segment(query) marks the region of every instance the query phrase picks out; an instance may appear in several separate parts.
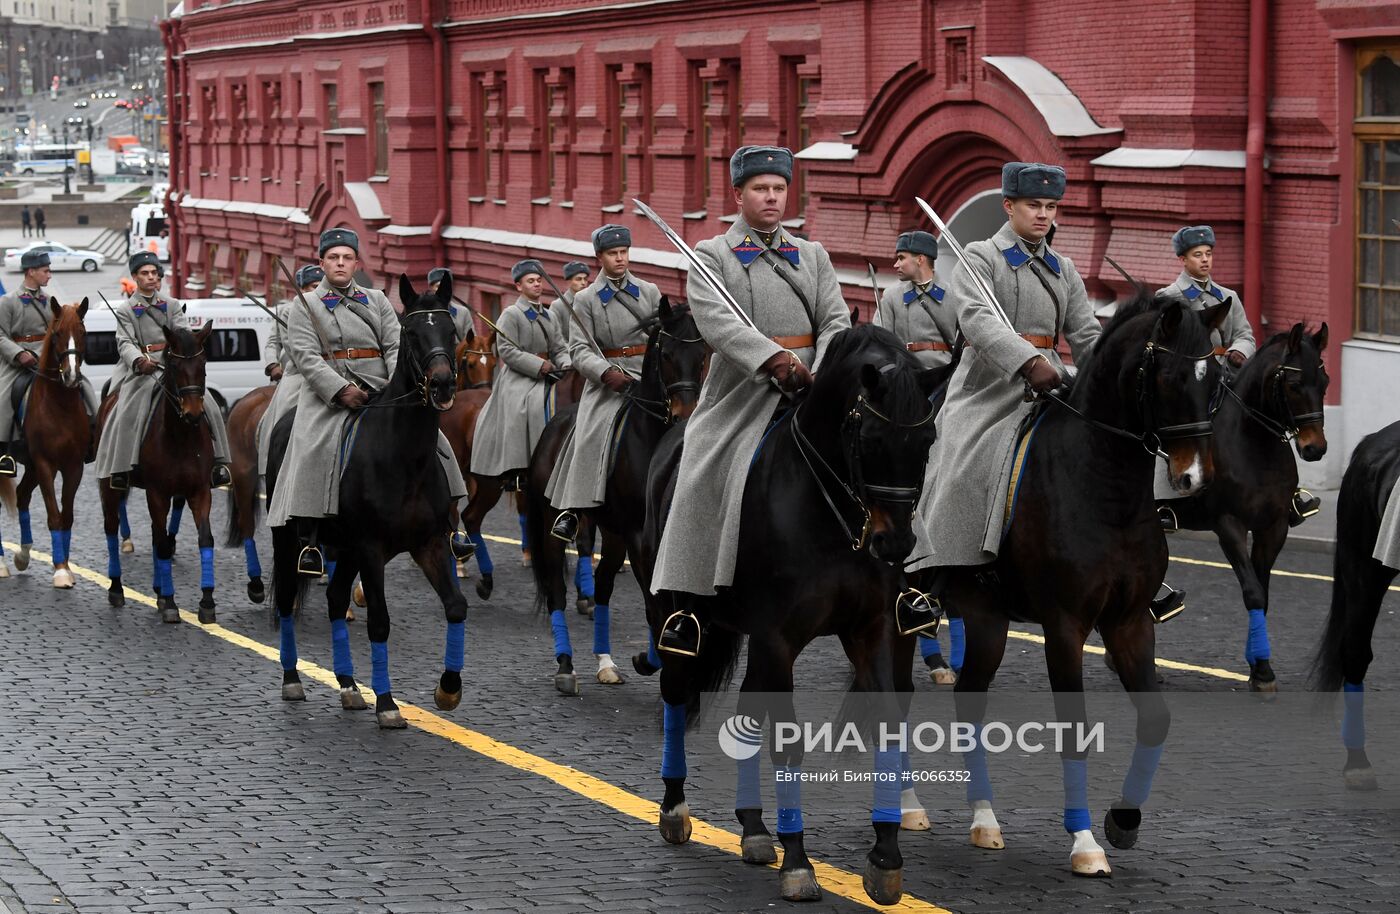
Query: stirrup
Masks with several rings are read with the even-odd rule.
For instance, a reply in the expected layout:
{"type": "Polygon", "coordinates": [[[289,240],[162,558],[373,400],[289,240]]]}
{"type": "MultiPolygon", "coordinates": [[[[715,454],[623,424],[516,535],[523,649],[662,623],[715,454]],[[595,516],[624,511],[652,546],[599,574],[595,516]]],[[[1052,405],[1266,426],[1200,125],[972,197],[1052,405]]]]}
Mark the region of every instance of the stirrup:
{"type": "Polygon", "coordinates": [[[129,491],[129,473],[113,473],[109,478],[109,487],[116,492],[125,492],[129,491]]]}
{"type": "Polygon", "coordinates": [[[575,512],[565,510],[558,515],[551,529],[551,536],[566,543],[572,543],[577,536],[579,525],[579,520],[575,512]]]}
{"type": "Polygon", "coordinates": [[[1183,612],[1186,606],[1186,596],[1184,591],[1177,590],[1163,582],[1163,586],[1167,590],[1165,594],[1152,600],[1149,604],[1149,612],[1155,624],[1162,624],[1170,620],[1183,612]]]}
{"type": "Polygon", "coordinates": [[[211,486],[216,489],[231,486],[232,480],[228,466],[225,464],[215,464],[211,473],[211,486]]]}
{"type": "Polygon", "coordinates": [[[698,656],[702,631],[698,618],[689,610],[676,610],[665,621],[657,645],[658,651],[689,657],[698,656]],[[687,621],[694,627],[694,642],[686,641],[681,629],[687,621]]]}
{"type": "Polygon", "coordinates": [[[1159,504],[1157,510],[1159,522],[1164,532],[1169,533],[1174,533],[1180,530],[1178,519],[1173,509],[1169,506],[1165,504],[1159,504]]]}
{"type": "Polygon", "coordinates": [[[302,548],[297,561],[297,570],[299,575],[318,578],[325,574],[325,568],[324,557],[319,547],[313,544],[307,544],[302,548]]]}
{"type": "Polygon", "coordinates": [[[6,453],[0,456],[0,477],[13,477],[17,476],[17,466],[16,462],[11,454],[6,453]]]}
{"type": "Polygon", "coordinates": [[[449,535],[449,546],[454,559],[459,562],[466,562],[475,556],[476,545],[463,533],[458,530],[449,535]]]}
{"type": "MultiPolygon", "coordinates": [[[[1321,500],[1310,491],[1301,487],[1295,490],[1290,503],[1290,512],[1289,521],[1290,527],[1297,527],[1308,518],[1320,512],[1321,500]]],[[[0,469],[2,475],[4,469],[0,469]]]]}
{"type": "Polygon", "coordinates": [[[932,637],[936,637],[941,619],[944,613],[941,602],[936,598],[912,587],[899,594],[895,603],[895,618],[899,635],[906,636],[927,632],[932,637]]]}

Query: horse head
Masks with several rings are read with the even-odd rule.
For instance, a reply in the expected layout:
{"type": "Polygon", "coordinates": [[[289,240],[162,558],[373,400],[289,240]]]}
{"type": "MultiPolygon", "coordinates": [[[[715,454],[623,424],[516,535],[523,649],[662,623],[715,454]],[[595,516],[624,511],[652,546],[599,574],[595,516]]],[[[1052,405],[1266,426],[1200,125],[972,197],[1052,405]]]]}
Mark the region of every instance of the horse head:
{"type": "Polygon", "coordinates": [[[657,322],[650,330],[651,340],[642,366],[643,386],[658,385],[671,423],[688,418],[697,406],[701,385],[707,368],[708,348],[699,332],[689,308],[684,302],[673,306],[668,297],[662,295],[657,315],[657,322]]]}
{"type": "Polygon", "coordinates": [[[1275,417],[1293,437],[1297,454],[1305,461],[1313,462],[1321,459],[1327,452],[1327,441],[1323,422],[1325,394],[1330,381],[1323,362],[1328,336],[1328,326],[1324,322],[1317,333],[1306,334],[1304,324],[1297,322],[1285,336],[1284,351],[1278,363],[1269,373],[1265,394],[1266,400],[1279,413],[1275,417]]]}
{"type": "Polygon", "coordinates": [[[498,358],[494,351],[494,331],[477,334],[474,328],[469,328],[466,337],[458,344],[455,354],[458,366],[457,377],[457,390],[487,387],[491,385],[495,367],[498,358]]]}
{"type": "Polygon", "coordinates": [[[455,330],[449,311],[452,300],[452,280],[450,275],[444,278],[435,293],[419,295],[414,289],[406,274],[401,274],[399,284],[400,298],[404,305],[399,355],[399,364],[407,363],[425,404],[442,413],[452,407],[457,389],[456,364],[454,356],[455,330]]]}
{"type": "Polygon", "coordinates": [[[60,305],[56,298],[50,298],[50,309],[54,319],[48,325],[40,357],[40,370],[57,376],[66,388],[77,388],[83,379],[81,371],[86,349],[86,334],[84,320],[89,305],[87,297],[78,305],[60,305]]]}
{"type": "Polygon", "coordinates": [[[915,546],[912,517],[922,489],[928,455],[936,435],[934,418],[936,411],[929,398],[950,375],[951,367],[924,369],[891,332],[867,323],[843,332],[829,345],[811,390],[798,413],[813,409],[827,418],[814,421],[811,429],[835,428],[840,454],[847,488],[866,515],[864,537],[853,541],[853,548],[866,548],[873,557],[891,564],[901,564],[915,546]]]}
{"type": "Polygon", "coordinates": [[[169,399],[183,422],[192,425],[198,424],[204,417],[206,382],[207,345],[215,324],[210,320],[197,330],[162,328],[165,341],[164,373],[162,384],[169,399]]]}

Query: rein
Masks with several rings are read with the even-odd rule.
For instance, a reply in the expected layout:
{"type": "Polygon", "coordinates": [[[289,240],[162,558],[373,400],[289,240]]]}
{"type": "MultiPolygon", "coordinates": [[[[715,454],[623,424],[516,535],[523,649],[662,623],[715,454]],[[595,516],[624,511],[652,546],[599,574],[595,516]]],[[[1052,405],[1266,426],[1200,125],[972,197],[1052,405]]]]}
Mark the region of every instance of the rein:
{"type": "MultiPolygon", "coordinates": [[[[368,402],[360,409],[408,407],[423,405],[439,411],[431,398],[430,381],[426,370],[439,358],[446,360],[450,368],[455,367],[453,354],[446,347],[438,346],[430,349],[422,361],[414,361],[410,363],[415,380],[410,391],[386,400],[368,402]]],[[[405,315],[405,319],[419,315],[448,314],[447,309],[426,309],[409,312],[405,315]]]]}
{"type": "MultiPolygon", "coordinates": [[[[675,421],[671,410],[673,398],[676,394],[691,392],[698,394],[702,385],[697,381],[682,381],[669,382],[664,388],[664,399],[659,400],[638,396],[629,389],[623,396],[634,406],[647,415],[669,426],[675,421]]],[[[655,331],[659,339],[664,337],[678,344],[703,344],[704,340],[700,337],[688,338],[680,337],[670,333],[663,328],[658,327],[655,331]]]]}
{"type": "Polygon", "coordinates": [[[1289,371],[1301,373],[1302,369],[1281,363],[1266,382],[1266,387],[1271,385],[1284,414],[1288,417],[1287,423],[1281,423],[1259,409],[1245,402],[1229,383],[1222,383],[1222,387],[1226,393],[1238,403],[1248,417],[1252,419],[1278,440],[1286,444],[1297,438],[1303,426],[1319,423],[1323,421],[1324,415],[1322,411],[1311,411],[1300,415],[1294,414],[1283,389],[1283,373],[1289,371]]]}

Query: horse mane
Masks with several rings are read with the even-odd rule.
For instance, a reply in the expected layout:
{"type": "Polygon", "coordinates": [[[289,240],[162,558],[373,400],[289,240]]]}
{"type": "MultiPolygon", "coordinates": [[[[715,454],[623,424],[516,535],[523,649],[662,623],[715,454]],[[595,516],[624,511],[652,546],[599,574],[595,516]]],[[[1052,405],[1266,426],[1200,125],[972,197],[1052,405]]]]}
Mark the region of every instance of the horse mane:
{"type": "Polygon", "coordinates": [[[1158,312],[1168,300],[1164,298],[1160,298],[1142,291],[1116,309],[1115,313],[1104,326],[1102,333],[1095,345],[1095,351],[1133,319],[1143,314],[1158,312]]]}
{"type": "Polygon", "coordinates": [[[829,378],[841,389],[852,389],[851,374],[868,361],[870,356],[878,354],[887,362],[897,363],[914,370],[890,372],[884,381],[889,385],[888,402],[892,404],[914,403],[927,411],[927,397],[919,386],[919,363],[890,331],[870,323],[853,326],[840,332],[833,337],[823,356],[822,369],[817,375],[816,386],[824,386],[822,382],[829,378]]]}

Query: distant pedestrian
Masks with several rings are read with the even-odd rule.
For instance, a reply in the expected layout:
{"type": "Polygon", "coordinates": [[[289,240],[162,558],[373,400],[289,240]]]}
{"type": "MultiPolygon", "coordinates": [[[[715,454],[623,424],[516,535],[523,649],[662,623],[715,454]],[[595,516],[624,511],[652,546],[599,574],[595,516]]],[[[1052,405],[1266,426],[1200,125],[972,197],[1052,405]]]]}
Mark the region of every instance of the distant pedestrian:
{"type": "Polygon", "coordinates": [[[46,217],[42,207],[36,207],[33,214],[33,218],[36,232],[40,237],[46,237],[46,217]]]}
{"type": "Polygon", "coordinates": [[[31,213],[27,204],[22,209],[21,213],[22,237],[29,237],[32,233],[31,213]]]}

